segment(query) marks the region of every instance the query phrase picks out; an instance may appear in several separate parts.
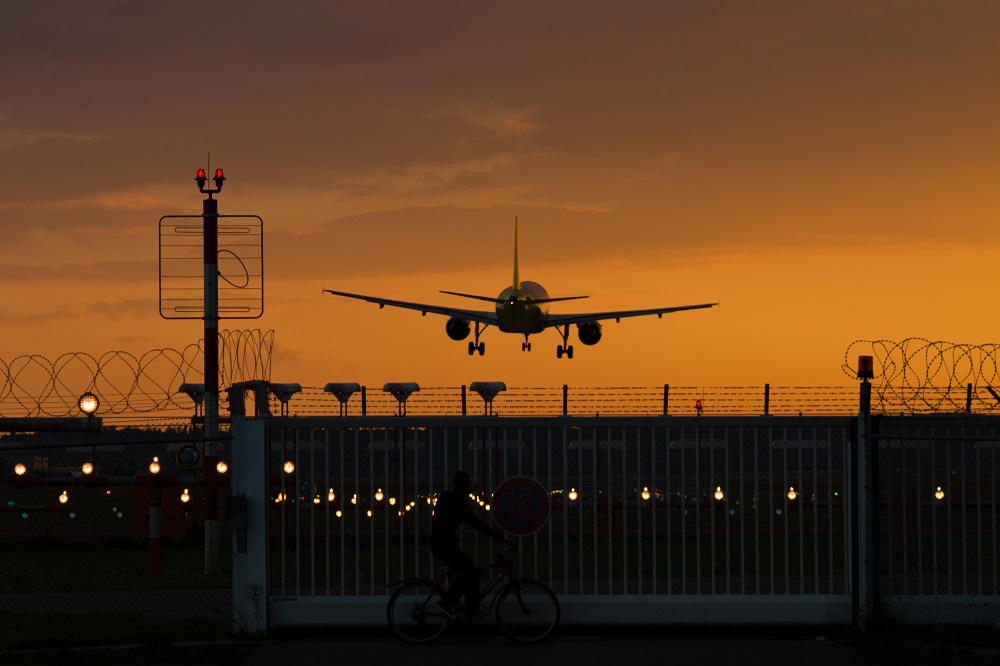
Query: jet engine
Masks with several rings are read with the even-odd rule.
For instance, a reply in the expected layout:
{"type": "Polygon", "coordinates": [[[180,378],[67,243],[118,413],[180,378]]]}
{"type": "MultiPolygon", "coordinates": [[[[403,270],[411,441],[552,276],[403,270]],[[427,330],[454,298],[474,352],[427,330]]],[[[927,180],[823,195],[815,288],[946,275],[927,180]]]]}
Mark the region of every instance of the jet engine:
{"type": "Polygon", "coordinates": [[[470,321],[455,317],[451,317],[447,320],[446,327],[447,335],[453,340],[459,341],[469,337],[471,330],[471,326],[470,321]]]}
{"type": "Polygon", "coordinates": [[[595,345],[601,340],[602,334],[602,328],[600,323],[596,321],[591,321],[578,324],[578,337],[581,343],[585,345],[595,345]]]}

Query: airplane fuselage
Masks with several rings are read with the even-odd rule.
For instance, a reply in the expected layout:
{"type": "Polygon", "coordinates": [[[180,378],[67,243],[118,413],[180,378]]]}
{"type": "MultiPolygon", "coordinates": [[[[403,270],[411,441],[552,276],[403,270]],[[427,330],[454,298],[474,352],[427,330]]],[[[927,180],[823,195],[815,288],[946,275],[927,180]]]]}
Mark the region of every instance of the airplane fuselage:
{"type": "Polygon", "coordinates": [[[534,282],[522,281],[519,288],[506,287],[497,298],[496,311],[499,329],[503,332],[526,334],[540,333],[544,328],[544,323],[548,310],[548,303],[534,303],[538,300],[546,300],[550,297],[542,286],[534,282]]]}

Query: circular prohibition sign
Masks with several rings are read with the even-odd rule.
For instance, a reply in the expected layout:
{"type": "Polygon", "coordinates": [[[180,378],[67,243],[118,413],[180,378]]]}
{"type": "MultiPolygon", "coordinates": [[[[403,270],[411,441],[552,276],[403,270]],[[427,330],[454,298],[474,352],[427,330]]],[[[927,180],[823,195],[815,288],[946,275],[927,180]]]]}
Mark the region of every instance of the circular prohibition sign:
{"type": "Polygon", "coordinates": [[[548,520],[550,509],[549,494],[539,482],[529,477],[513,477],[501,483],[493,493],[491,512],[495,521],[505,532],[517,536],[527,536],[540,530],[548,520]]]}

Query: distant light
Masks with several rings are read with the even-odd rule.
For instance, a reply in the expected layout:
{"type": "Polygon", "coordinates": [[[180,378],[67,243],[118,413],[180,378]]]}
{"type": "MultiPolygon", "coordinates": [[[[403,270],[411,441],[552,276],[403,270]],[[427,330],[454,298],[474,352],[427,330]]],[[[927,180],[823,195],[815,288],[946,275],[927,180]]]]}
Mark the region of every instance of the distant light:
{"type": "Polygon", "coordinates": [[[228,470],[228,464],[224,461],[220,460],[217,464],[216,469],[219,474],[225,474],[228,470]]]}
{"type": "Polygon", "coordinates": [[[65,504],[67,503],[69,498],[68,493],[64,490],[59,496],[58,500],[60,504],[65,504]]]}
{"type": "Polygon", "coordinates": [[[940,486],[938,486],[934,494],[935,499],[939,501],[943,500],[945,496],[944,492],[940,486]]]}
{"type": "Polygon", "coordinates": [[[90,462],[85,462],[82,466],[81,470],[84,475],[88,475],[92,474],[94,470],[94,465],[90,462]]]}
{"type": "Polygon", "coordinates": [[[384,496],[382,491],[380,487],[376,492],[374,496],[375,500],[378,501],[382,501],[382,500],[384,496]]]}
{"type": "Polygon", "coordinates": [[[352,505],[356,505],[357,503],[357,496],[358,495],[354,494],[351,499],[351,503],[352,505]]]}
{"type": "Polygon", "coordinates": [[[157,457],[154,457],[152,462],[150,463],[149,468],[150,473],[155,474],[159,474],[161,467],[157,457]]]}
{"type": "Polygon", "coordinates": [[[721,486],[719,486],[714,493],[714,498],[718,501],[720,501],[724,499],[725,495],[721,488],[721,486]]]}
{"type": "Polygon", "coordinates": [[[797,500],[796,499],[798,494],[797,493],[794,488],[790,486],[790,487],[787,493],[787,498],[791,501],[797,500]]]}
{"type": "Polygon", "coordinates": [[[644,501],[648,501],[650,499],[651,495],[650,490],[649,492],[648,487],[644,487],[641,493],[641,496],[644,501]]]}
{"type": "Polygon", "coordinates": [[[321,499],[320,496],[316,496],[313,500],[313,503],[318,505],[319,504],[321,503],[321,499]]]}
{"type": "Polygon", "coordinates": [[[291,461],[286,461],[284,464],[283,469],[286,474],[292,474],[295,470],[295,464],[291,461]]]}
{"type": "Polygon", "coordinates": [[[367,513],[367,517],[370,518],[372,517],[372,512],[369,508],[366,513],[367,513]]]}
{"type": "Polygon", "coordinates": [[[22,463],[17,463],[14,468],[14,471],[17,476],[23,476],[27,470],[26,466],[22,463]]]}
{"type": "Polygon", "coordinates": [[[341,518],[342,516],[342,511],[338,509],[335,513],[335,514],[337,518],[341,518]]]}
{"type": "Polygon", "coordinates": [[[191,500],[190,499],[189,489],[185,488],[182,493],[180,497],[182,503],[187,503],[191,500]]]}
{"type": "Polygon", "coordinates": [[[328,501],[332,503],[335,499],[335,495],[334,491],[331,487],[328,492],[328,501]]]}
{"type": "Polygon", "coordinates": [[[396,498],[394,497],[390,497],[389,500],[389,505],[391,506],[395,506],[396,502],[396,498]]]}
{"type": "Polygon", "coordinates": [[[578,498],[578,494],[575,488],[571,488],[570,492],[568,494],[568,499],[575,502],[578,498]]]}

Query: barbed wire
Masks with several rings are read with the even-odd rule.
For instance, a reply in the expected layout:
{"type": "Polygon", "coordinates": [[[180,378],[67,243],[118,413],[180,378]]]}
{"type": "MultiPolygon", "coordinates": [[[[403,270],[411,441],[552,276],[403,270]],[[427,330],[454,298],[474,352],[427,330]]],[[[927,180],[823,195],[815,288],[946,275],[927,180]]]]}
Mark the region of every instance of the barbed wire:
{"type": "Polygon", "coordinates": [[[881,402],[901,405],[909,412],[937,412],[970,411],[975,403],[975,411],[996,411],[1000,406],[991,391],[1000,381],[997,360],[1000,344],[977,345],[935,341],[914,337],[900,341],[880,340],[857,340],[847,347],[842,370],[853,379],[857,374],[856,360],[858,356],[871,355],[874,361],[874,393],[881,402]],[[980,395],[980,389],[986,390],[987,395],[980,395]]]}
{"type": "MultiPolygon", "coordinates": [[[[101,403],[100,414],[124,414],[163,411],[175,408],[190,411],[189,398],[176,392],[182,383],[203,383],[204,341],[200,340],[179,350],[172,348],[153,349],[138,356],[126,351],[112,351],[96,356],[83,352],[67,352],[52,360],[42,355],[21,355],[8,362],[0,357],[0,414],[11,415],[63,417],[79,415],[76,399],[87,391],[96,394],[101,403]]],[[[227,386],[239,382],[258,380],[270,381],[274,331],[246,330],[220,331],[220,386],[227,386]]]]}

